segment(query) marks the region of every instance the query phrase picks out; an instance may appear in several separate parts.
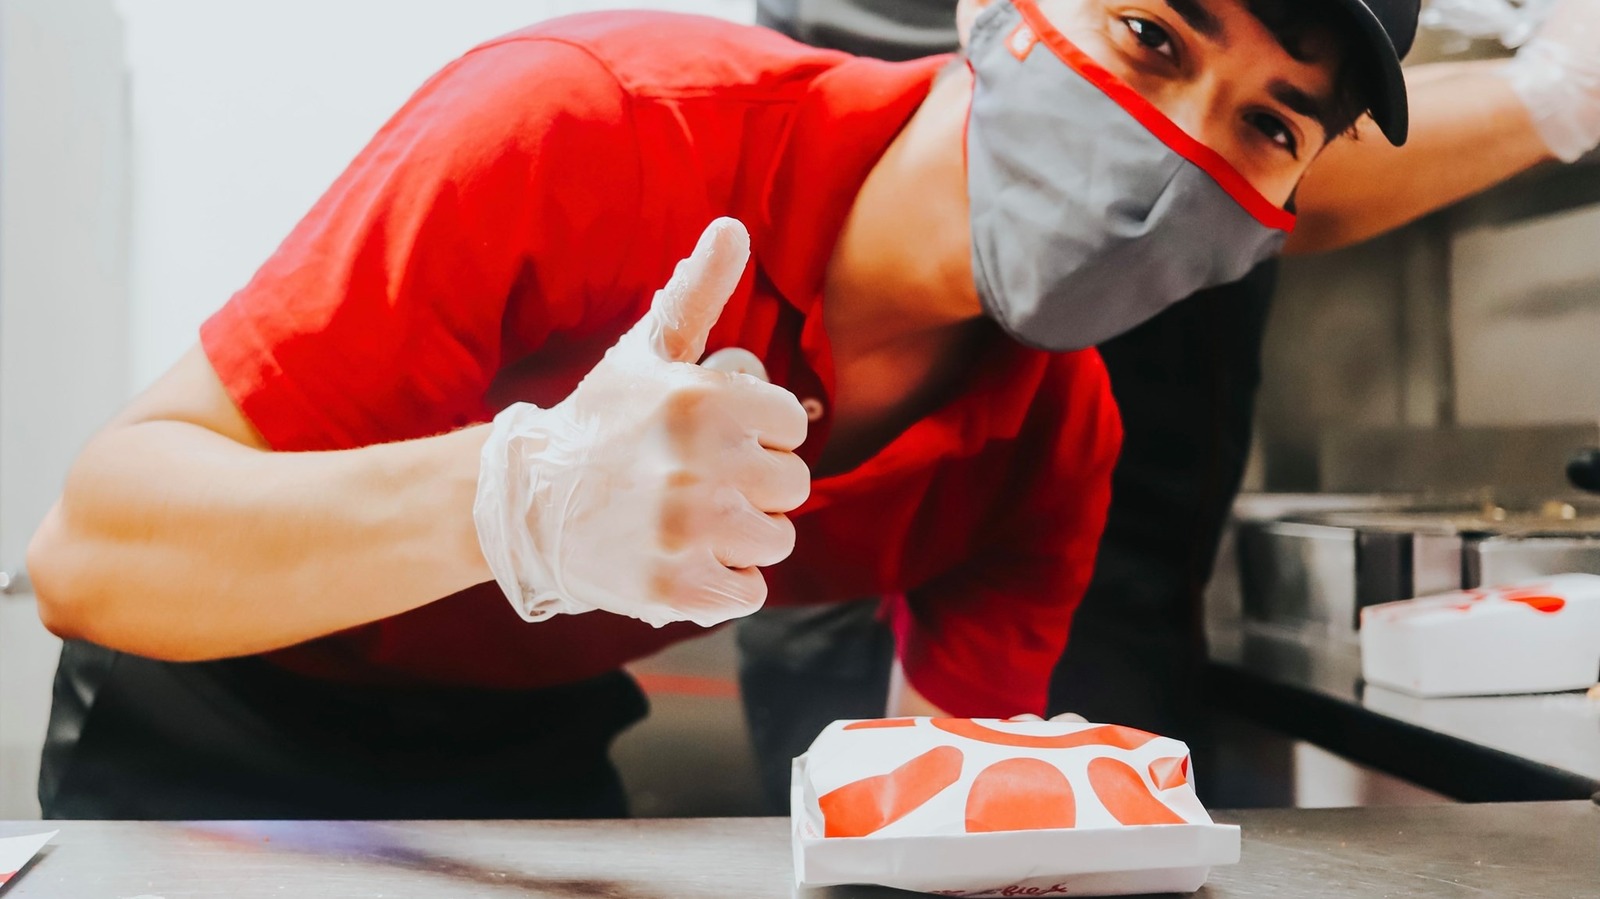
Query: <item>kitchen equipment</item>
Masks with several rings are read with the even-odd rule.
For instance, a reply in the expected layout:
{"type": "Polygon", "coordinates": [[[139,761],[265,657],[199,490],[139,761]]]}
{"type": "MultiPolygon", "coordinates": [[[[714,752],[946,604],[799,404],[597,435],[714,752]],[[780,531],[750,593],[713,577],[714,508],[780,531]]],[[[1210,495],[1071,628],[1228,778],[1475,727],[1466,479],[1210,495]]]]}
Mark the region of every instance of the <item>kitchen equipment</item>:
{"type": "Polygon", "coordinates": [[[1243,615],[1248,620],[1353,642],[1362,608],[1423,595],[1566,572],[1600,572],[1600,503],[1551,502],[1538,509],[1518,510],[1466,503],[1402,504],[1376,509],[1336,509],[1239,522],[1238,549],[1243,615]]]}
{"type": "Polygon", "coordinates": [[[1569,459],[1566,470],[1568,480],[1573,486],[1591,493],[1600,493],[1600,448],[1586,448],[1576,453],[1569,459]]]}
{"type": "Polygon", "coordinates": [[[1588,534],[1534,533],[1489,537],[1478,542],[1474,551],[1468,558],[1468,578],[1464,585],[1499,584],[1513,583],[1541,576],[1569,572],[1600,573],[1600,537],[1588,534]]]}

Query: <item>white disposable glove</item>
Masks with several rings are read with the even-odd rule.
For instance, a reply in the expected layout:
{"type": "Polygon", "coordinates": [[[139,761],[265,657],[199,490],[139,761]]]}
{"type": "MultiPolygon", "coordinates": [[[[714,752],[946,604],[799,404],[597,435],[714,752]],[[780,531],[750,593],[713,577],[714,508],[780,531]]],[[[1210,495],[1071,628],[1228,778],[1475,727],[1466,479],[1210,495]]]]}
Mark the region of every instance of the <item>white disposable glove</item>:
{"type": "Polygon", "coordinates": [[[807,437],[808,417],[794,395],[750,375],[709,370],[693,364],[747,264],[750,240],[742,224],[722,218],[708,226],[693,254],[681,263],[644,318],[625,334],[568,398],[549,410],[518,403],[499,414],[483,450],[474,514],[480,545],[494,576],[518,612],[529,621],[602,609],[657,625],[686,620],[706,627],[752,613],[762,605],[768,591],[758,567],[776,564],[792,552],[796,532],[784,514],[802,504],[810,491],[809,471],[793,451],[807,437]]]}
{"type": "Polygon", "coordinates": [[[1420,25],[1425,28],[1452,32],[1467,38],[1479,39],[1494,38],[1510,49],[1519,47],[1534,34],[1556,0],[1431,0],[1421,12],[1420,25]]]}
{"type": "Polygon", "coordinates": [[[1600,145],[1600,0],[1552,0],[1548,16],[1532,40],[1522,47],[1504,70],[1512,86],[1528,110],[1542,139],[1557,158],[1572,163],[1600,145]]]}

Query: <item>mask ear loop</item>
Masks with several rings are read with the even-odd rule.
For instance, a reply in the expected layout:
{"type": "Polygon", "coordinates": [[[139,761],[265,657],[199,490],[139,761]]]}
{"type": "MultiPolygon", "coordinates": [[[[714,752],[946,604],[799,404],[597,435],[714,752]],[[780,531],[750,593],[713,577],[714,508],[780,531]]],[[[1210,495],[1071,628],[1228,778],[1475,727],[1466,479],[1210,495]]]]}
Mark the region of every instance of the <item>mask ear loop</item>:
{"type": "Polygon", "coordinates": [[[975,67],[971,59],[967,56],[964,60],[970,79],[970,85],[961,135],[962,168],[964,177],[968,174],[969,143],[972,114],[972,109],[977,87],[977,77],[975,67]]]}

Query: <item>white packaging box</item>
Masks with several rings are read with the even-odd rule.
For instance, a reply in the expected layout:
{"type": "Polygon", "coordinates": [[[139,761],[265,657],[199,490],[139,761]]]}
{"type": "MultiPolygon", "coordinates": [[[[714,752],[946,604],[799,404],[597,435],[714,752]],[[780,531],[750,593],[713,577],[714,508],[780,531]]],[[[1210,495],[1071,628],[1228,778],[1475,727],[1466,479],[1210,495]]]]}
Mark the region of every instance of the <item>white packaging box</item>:
{"type": "Polygon", "coordinates": [[[2,888],[19,873],[33,858],[59,831],[51,831],[41,834],[0,838],[0,888],[2,888]]]}
{"type": "Polygon", "coordinates": [[[1563,574],[1507,586],[1454,592],[1368,607],[1362,611],[1360,635],[1363,676],[1367,682],[1424,697],[1552,692],[1588,688],[1600,677],[1600,575],[1563,574]]]}
{"type": "Polygon", "coordinates": [[[1195,794],[1188,749],[1182,742],[1119,726],[1058,722],[912,718],[834,723],[794,762],[792,786],[792,836],[798,896],[814,888],[850,884],[870,884],[959,897],[1081,896],[1192,892],[1204,884],[1211,866],[1238,862],[1242,837],[1237,826],[1214,824],[1195,794]]]}

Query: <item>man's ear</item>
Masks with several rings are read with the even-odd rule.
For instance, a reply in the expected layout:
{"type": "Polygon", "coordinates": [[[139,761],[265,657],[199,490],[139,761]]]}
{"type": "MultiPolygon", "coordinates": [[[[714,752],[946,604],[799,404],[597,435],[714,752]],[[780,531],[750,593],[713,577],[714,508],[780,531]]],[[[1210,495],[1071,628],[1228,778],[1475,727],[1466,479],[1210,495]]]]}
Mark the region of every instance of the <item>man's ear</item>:
{"type": "Polygon", "coordinates": [[[972,27],[974,22],[983,8],[989,4],[992,0],[958,0],[956,8],[956,24],[959,43],[962,50],[966,50],[972,27]]]}

